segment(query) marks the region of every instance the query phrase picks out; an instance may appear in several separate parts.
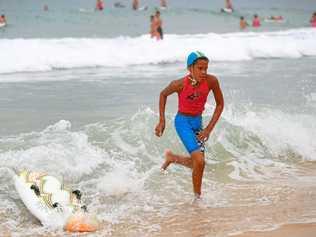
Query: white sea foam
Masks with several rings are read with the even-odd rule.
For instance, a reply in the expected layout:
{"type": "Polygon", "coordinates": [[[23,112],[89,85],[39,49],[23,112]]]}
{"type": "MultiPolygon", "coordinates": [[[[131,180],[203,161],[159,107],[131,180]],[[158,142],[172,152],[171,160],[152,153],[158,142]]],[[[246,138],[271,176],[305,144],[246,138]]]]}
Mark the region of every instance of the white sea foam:
{"type": "MultiPolygon", "coordinates": [[[[22,148],[18,150],[9,150],[0,154],[0,166],[3,166],[13,168],[17,171],[25,169],[33,171],[42,171],[63,176],[66,175],[75,181],[84,175],[90,174],[96,167],[102,163],[107,154],[93,146],[89,143],[87,135],[81,132],[74,132],[70,131],[71,123],[68,121],[62,120],[54,124],[49,126],[41,132],[34,132],[30,134],[23,134],[16,138],[16,141],[20,143],[22,148]]],[[[12,138],[0,140],[3,144],[14,142],[12,138]]]]}
{"type": "MultiPolygon", "coordinates": [[[[249,106],[242,108],[237,108],[231,105],[226,105],[223,117],[212,136],[207,144],[207,148],[210,153],[215,153],[214,158],[217,162],[221,162],[225,161],[232,169],[228,175],[235,180],[262,180],[280,177],[296,176],[299,169],[294,160],[299,161],[315,161],[316,151],[316,144],[313,138],[316,131],[316,125],[313,115],[300,113],[288,113],[269,108],[264,108],[260,109],[249,106]],[[221,149],[215,148],[220,144],[221,149]]],[[[213,111],[212,107],[207,106],[207,114],[213,111]]]]}
{"type": "Polygon", "coordinates": [[[123,168],[116,167],[113,171],[109,172],[103,177],[101,179],[98,183],[97,185],[97,189],[103,192],[107,195],[117,195],[115,196],[123,195],[130,192],[135,192],[141,190],[142,186],[143,185],[141,181],[138,181],[130,175],[131,171],[124,170],[123,168]]]}
{"type": "Polygon", "coordinates": [[[82,68],[85,67],[110,67],[114,66],[123,67],[129,65],[156,64],[163,63],[184,62],[187,53],[193,50],[201,50],[214,61],[228,61],[251,60],[257,58],[296,58],[304,56],[316,56],[316,30],[304,28],[293,30],[274,32],[253,32],[221,34],[210,33],[208,34],[184,35],[166,35],[164,40],[158,42],[149,38],[149,34],[134,38],[128,37],[106,38],[72,38],[50,39],[0,39],[0,73],[8,73],[28,71],[47,71],[57,69],[82,68]]]}
{"type": "MultiPolygon", "coordinates": [[[[315,160],[316,152],[316,143],[313,138],[316,131],[316,125],[314,117],[312,115],[300,113],[293,113],[291,114],[269,108],[256,109],[250,108],[237,109],[227,105],[224,114],[225,120],[232,126],[236,126],[236,128],[229,127],[229,131],[223,131],[230,134],[230,135],[225,134],[225,136],[232,136],[233,128],[242,134],[235,135],[242,143],[244,139],[248,142],[247,147],[254,144],[249,143],[249,141],[253,141],[260,146],[265,146],[270,154],[275,156],[286,155],[289,150],[295,153],[305,160],[315,160]]],[[[211,107],[207,107],[207,111],[212,111],[211,107]]],[[[252,147],[251,150],[258,150],[257,147],[252,147]]],[[[234,148],[234,150],[239,150],[234,148]]]]}

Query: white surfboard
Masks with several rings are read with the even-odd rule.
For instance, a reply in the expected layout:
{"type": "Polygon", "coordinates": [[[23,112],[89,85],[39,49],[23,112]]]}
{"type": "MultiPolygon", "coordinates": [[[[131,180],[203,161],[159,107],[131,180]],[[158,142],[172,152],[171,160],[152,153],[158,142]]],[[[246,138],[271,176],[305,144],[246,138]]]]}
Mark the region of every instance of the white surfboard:
{"type": "Polygon", "coordinates": [[[73,232],[87,232],[96,231],[98,228],[98,222],[95,216],[87,213],[87,208],[81,201],[81,194],[79,190],[72,191],[63,185],[65,184],[55,177],[42,172],[38,172],[22,171],[19,175],[15,175],[14,178],[15,187],[21,199],[29,211],[45,226],[49,226],[55,228],[63,227],[65,230],[73,232]]]}
{"type": "Polygon", "coordinates": [[[6,23],[0,23],[0,28],[1,28],[6,26],[6,23]]]}

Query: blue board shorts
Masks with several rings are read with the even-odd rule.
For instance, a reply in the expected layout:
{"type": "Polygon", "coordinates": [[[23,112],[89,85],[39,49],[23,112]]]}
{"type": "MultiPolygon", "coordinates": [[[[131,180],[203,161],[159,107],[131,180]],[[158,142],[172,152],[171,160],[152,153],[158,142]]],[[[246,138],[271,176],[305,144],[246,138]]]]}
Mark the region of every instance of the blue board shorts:
{"type": "Polygon", "coordinates": [[[204,142],[199,141],[196,136],[202,129],[202,117],[201,115],[197,116],[192,116],[184,115],[180,113],[177,113],[177,114],[174,121],[176,130],[178,135],[180,138],[186,149],[190,154],[195,151],[199,151],[204,152],[205,148],[204,147],[204,142]]]}

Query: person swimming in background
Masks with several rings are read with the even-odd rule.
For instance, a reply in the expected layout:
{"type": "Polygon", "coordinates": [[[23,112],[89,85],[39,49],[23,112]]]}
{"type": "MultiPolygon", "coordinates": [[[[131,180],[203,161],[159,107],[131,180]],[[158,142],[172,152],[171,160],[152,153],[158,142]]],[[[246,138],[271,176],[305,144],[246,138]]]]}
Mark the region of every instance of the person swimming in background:
{"type": "Polygon", "coordinates": [[[166,9],[167,8],[167,4],[166,0],[161,0],[160,2],[160,6],[162,9],[166,9]]]}
{"type": "Polygon", "coordinates": [[[134,10],[138,10],[139,6],[139,0],[133,0],[132,5],[132,9],[134,10]]]}
{"type": "Polygon", "coordinates": [[[192,177],[193,189],[195,200],[201,199],[201,191],[203,175],[205,164],[205,151],[204,144],[208,139],[221,115],[224,107],[224,101],[222,92],[217,78],[213,75],[207,74],[209,60],[205,55],[198,51],[189,54],[187,58],[187,68],[189,74],[180,79],[173,81],[160,92],[159,103],[159,121],[155,128],[155,135],[161,137],[165,129],[165,108],[168,96],[174,93],[178,93],[178,111],[175,117],[174,124],[177,134],[185,147],[189,155],[181,155],[175,154],[170,150],[165,150],[165,161],[160,169],[166,170],[170,164],[177,164],[192,169],[192,177]],[[213,93],[216,104],[215,109],[210,120],[204,128],[202,126],[202,116],[208,96],[211,91],[213,93]]]}
{"type": "Polygon", "coordinates": [[[248,25],[247,21],[245,20],[243,16],[241,16],[240,19],[240,29],[243,29],[241,30],[245,29],[248,25]]]}
{"type": "Polygon", "coordinates": [[[114,7],[119,8],[125,8],[125,5],[123,3],[119,2],[115,2],[114,5],[114,7]]]}
{"type": "Polygon", "coordinates": [[[278,21],[283,20],[283,16],[279,15],[280,16],[270,16],[270,19],[273,20],[274,20],[278,21]]]}
{"type": "Polygon", "coordinates": [[[48,5],[46,3],[43,8],[44,11],[48,11],[48,5]]]}
{"type": "Polygon", "coordinates": [[[312,27],[316,27],[316,12],[314,12],[310,20],[311,25],[312,27]]]}
{"type": "Polygon", "coordinates": [[[254,14],[254,16],[252,22],[252,26],[255,27],[260,27],[261,25],[260,19],[259,18],[257,14],[254,14]]]}
{"type": "Polygon", "coordinates": [[[6,18],[4,14],[3,13],[0,17],[0,25],[2,26],[4,26],[8,23],[7,22],[6,18]]]}
{"type": "Polygon", "coordinates": [[[99,11],[102,11],[104,8],[104,4],[103,0],[97,0],[96,3],[96,8],[95,9],[99,11]]]}
{"type": "Polygon", "coordinates": [[[284,20],[283,16],[279,15],[275,16],[271,15],[273,16],[265,17],[265,19],[263,20],[268,21],[276,22],[280,22],[284,21],[284,20]]]}
{"type": "Polygon", "coordinates": [[[158,41],[160,38],[161,40],[163,39],[163,35],[162,22],[160,15],[160,11],[157,10],[154,17],[154,24],[158,33],[158,39],[157,37],[158,41]]]}
{"type": "Polygon", "coordinates": [[[221,12],[227,13],[231,13],[233,12],[233,8],[231,0],[225,0],[225,7],[223,8],[221,8],[221,12]]]}

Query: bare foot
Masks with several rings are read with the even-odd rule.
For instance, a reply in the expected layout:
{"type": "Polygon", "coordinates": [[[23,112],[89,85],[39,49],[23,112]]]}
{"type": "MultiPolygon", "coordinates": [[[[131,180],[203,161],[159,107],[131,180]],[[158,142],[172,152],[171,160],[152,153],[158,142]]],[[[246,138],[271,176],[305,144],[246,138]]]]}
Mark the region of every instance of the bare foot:
{"type": "Polygon", "coordinates": [[[162,170],[166,170],[170,164],[176,162],[176,158],[172,152],[172,151],[168,149],[166,150],[165,151],[165,161],[161,168],[162,170]]]}

